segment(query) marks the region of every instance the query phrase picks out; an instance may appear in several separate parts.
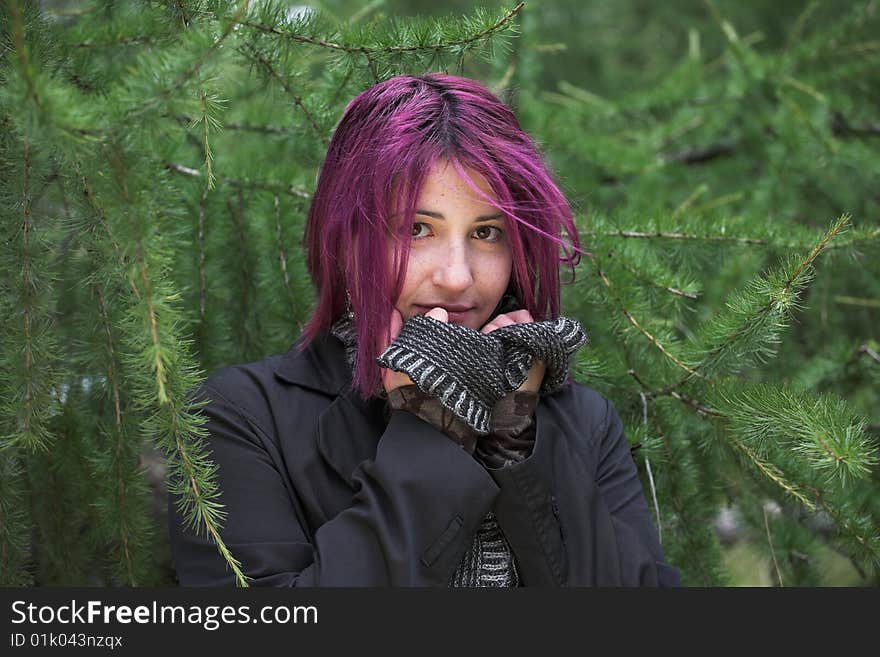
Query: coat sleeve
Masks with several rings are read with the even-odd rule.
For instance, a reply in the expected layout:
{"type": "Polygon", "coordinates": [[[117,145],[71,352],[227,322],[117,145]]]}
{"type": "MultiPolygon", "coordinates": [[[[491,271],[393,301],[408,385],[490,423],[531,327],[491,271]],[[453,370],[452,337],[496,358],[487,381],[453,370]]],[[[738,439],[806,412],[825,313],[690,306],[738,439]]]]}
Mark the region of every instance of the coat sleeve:
{"type": "MultiPolygon", "coordinates": [[[[220,536],[254,586],[444,586],[497,494],[498,487],[468,453],[429,424],[406,411],[394,411],[379,444],[375,458],[359,465],[352,476],[356,487],[351,505],[311,533],[296,498],[279,465],[282,461],[260,426],[248,415],[216,390],[205,390],[212,401],[203,409],[212,457],[218,468],[218,478],[226,519],[220,536]]],[[[234,585],[234,578],[214,543],[183,525],[173,497],[168,507],[172,553],[180,584],[194,586],[234,585]]]]}
{"type": "Polygon", "coordinates": [[[500,524],[516,553],[525,585],[530,586],[658,586],[678,584],[678,572],[664,563],[662,552],[621,421],[610,402],[593,390],[573,386],[537,406],[535,448],[527,459],[506,467],[488,470],[501,489],[494,505],[500,524]]]}

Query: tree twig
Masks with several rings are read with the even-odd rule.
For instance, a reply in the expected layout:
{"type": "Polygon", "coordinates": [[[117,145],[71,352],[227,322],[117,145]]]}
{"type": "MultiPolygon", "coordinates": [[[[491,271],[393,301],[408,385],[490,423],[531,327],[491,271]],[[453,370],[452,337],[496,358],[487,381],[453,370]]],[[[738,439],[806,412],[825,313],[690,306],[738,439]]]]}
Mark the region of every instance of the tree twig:
{"type": "Polygon", "coordinates": [[[250,3],[250,0],[242,0],[241,4],[224,31],[209,47],[205,49],[187,70],[182,74],[165,90],[138,108],[130,112],[130,117],[136,117],[152,109],[166,97],[177,90],[197,72],[212,53],[219,48],[222,43],[232,32],[250,3]]]}
{"type": "Polygon", "coordinates": [[[275,69],[272,65],[257,49],[252,46],[246,45],[246,53],[241,48],[239,51],[259,63],[282,87],[293,99],[295,105],[300,108],[317,135],[326,143],[327,139],[322,130],[304,103],[302,97],[295,93],[290,86],[275,69]]]}
{"type": "MultiPolygon", "coordinates": [[[[301,188],[292,185],[286,186],[276,184],[229,178],[224,177],[219,180],[228,185],[239,188],[264,190],[276,193],[285,193],[300,198],[307,199],[311,199],[311,194],[301,188]]],[[[194,177],[200,177],[203,175],[201,171],[175,163],[166,163],[165,166],[167,170],[183,175],[194,177]]]]}
{"type": "Polygon", "coordinates": [[[603,283],[618,303],[618,308],[631,324],[655,346],[662,353],[679,367],[687,372],[689,376],[702,376],[681,361],[667,350],[651,333],[641,326],[634,316],[627,310],[613,292],[611,283],[604,271],[601,268],[593,255],[588,253],[588,257],[592,260],[603,283]]]}
{"type": "Polygon", "coordinates": [[[365,55],[385,53],[394,54],[424,50],[429,51],[434,51],[453,46],[465,46],[477,41],[500,29],[503,25],[510,21],[524,6],[524,2],[519,2],[514,8],[510,10],[492,26],[467,38],[417,46],[395,46],[383,48],[369,48],[362,46],[353,46],[331,42],[285,31],[272,26],[246,21],[239,21],[239,23],[266,33],[272,34],[299,42],[345,52],[365,55]]]}
{"type": "Polygon", "coordinates": [[[766,506],[763,506],[764,523],[768,540],[771,556],[775,567],[776,573],[780,587],[784,587],[783,579],[776,557],[769,528],[768,517],[766,506]]]}
{"type": "MultiPolygon", "coordinates": [[[[649,480],[649,484],[653,500],[655,515],[657,520],[658,536],[659,543],[662,545],[662,523],[656,489],[650,463],[649,457],[645,455],[644,459],[649,480]]],[[[640,391],[640,398],[642,403],[643,421],[643,425],[647,431],[648,422],[647,417],[647,398],[645,394],[640,391]]]]}

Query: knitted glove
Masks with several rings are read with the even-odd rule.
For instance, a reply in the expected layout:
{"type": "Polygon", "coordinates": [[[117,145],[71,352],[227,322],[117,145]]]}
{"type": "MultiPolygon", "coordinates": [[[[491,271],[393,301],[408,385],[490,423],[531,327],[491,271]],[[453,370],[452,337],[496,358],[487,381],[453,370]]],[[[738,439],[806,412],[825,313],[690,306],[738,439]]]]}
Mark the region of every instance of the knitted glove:
{"type": "Polygon", "coordinates": [[[534,358],[542,359],[548,369],[541,392],[552,393],[566,380],[571,356],[587,339],[579,323],[563,316],[553,321],[511,325],[485,334],[463,326],[440,321],[424,315],[416,315],[406,322],[395,340],[376,360],[380,366],[407,374],[422,391],[439,399],[444,406],[480,434],[489,434],[492,408],[506,393],[517,389],[525,381],[534,358]]]}
{"type": "Polygon", "coordinates": [[[497,340],[486,340],[488,336],[463,326],[440,321],[425,315],[415,315],[404,324],[398,336],[376,360],[380,366],[407,374],[422,391],[439,399],[443,405],[480,434],[488,433],[492,407],[505,393],[502,364],[502,343],[497,340]]]}
{"type": "Polygon", "coordinates": [[[514,324],[496,329],[489,334],[502,342],[504,346],[504,371],[507,389],[512,390],[518,389],[526,379],[534,359],[541,360],[547,366],[541,389],[541,394],[549,394],[558,390],[568,377],[570,361],[575,352],[587,341],[587,336],[578,322],[566,317],[560,317],[555,320],[530,323],[514,324]]]}

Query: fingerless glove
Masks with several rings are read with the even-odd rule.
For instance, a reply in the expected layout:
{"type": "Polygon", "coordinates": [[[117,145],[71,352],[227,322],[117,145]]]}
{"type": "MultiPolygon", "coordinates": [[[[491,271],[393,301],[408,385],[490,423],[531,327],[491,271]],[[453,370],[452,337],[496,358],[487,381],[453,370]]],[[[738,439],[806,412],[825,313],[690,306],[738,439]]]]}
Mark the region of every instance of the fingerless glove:
{"type": "Polygon", "coordinates": [[[376,360],[379,365],[408,375],[423,392],[439,399],[442,404],[477,433],[483,435],[489,433],[493,406],[506,394],[519,388],[526,379],[534,359],[541,359],[547,368],[540,393],[549,394],[558,389],[568,377],[572,356],[588,339],[577,320],[564,317],[549,321],[509,325],[485,334],[460,325],[443,322],[424,315],[416,315],[406,322],[397,337],[376,360]]]}

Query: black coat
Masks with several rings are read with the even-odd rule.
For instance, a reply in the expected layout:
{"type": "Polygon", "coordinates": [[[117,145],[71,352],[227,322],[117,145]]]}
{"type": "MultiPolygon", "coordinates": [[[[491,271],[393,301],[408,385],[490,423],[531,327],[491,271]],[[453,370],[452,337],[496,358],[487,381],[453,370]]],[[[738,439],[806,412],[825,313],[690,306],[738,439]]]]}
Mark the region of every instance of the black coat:
{"type": "MultiPolygon", "coordinates": [[[[490,471],[433,426],[404,410],[388,413],[382,399],[364,401],[350,390],[351,376],[341,343],[327,336],[306,348],[217,372],[201,388],[198,396],[212,400],[205,408],[209,447],[217,465],[221,496],[227,515],[221,537],[254,586],[446,586],[488,511],[493,510],[515,556],[521,581],[524,586],[678,585],[678,571],[665,564],[620,419],[609,402],[595,391],[575,383],[542,398],[536,410],[536,441],[532,455],[521,463],[490,471]]],[[[184,529],[172,498],[169,508],[172,555],[181,585],[233,585],[233,576],[213,543],[184,529]]]]}

